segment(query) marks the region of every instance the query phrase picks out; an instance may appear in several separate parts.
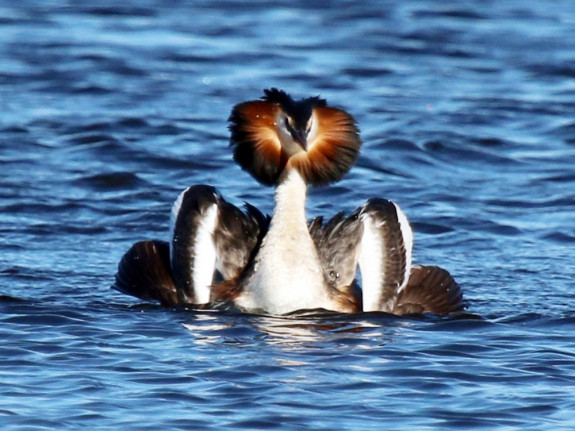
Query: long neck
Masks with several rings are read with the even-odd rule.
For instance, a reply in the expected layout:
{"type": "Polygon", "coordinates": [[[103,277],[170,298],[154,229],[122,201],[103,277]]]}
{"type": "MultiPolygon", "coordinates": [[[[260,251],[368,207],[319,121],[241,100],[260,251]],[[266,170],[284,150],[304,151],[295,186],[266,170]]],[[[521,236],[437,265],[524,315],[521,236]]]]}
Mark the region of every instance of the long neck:
{"type": "Polygon", "coordinates": [[[299,230],[303,227],[307,232],[307,225],[305,208],[306,198],[307,186],[303,179],[297,170],[291,169],[285,176],[277,188],[275,194],[275,206],[272,221],[272,225],[284,225],[288,228],[299,230]]]}
{"type": "Polygon", "coordinates": [[[308,229],[305,211],[306,183],[296,169],[286,173],[276,190],[275,197],[276,202],[270,227],[264,239],[256,260],[254,275],[248,289],[253,302],[245,302],[247,307],[261,308],[270,312],[280,314],[301,309],[323,308],[333,309],[326,289],[322,268],[315,246],[308,229]]]}
{"type": "Polygon", "coordinates": [[[311,256],[315,256],[317,262],[317,253],[308,229],[305,210],[306,194],[306,183],[296,170],[291,170],[285,174],[275,191],[275,206],[269,230],[263,242],[262,264],[270,268],[289,267],[290,271],[301,265],[301,256],[308,256],[308,262],[311,256]]]}

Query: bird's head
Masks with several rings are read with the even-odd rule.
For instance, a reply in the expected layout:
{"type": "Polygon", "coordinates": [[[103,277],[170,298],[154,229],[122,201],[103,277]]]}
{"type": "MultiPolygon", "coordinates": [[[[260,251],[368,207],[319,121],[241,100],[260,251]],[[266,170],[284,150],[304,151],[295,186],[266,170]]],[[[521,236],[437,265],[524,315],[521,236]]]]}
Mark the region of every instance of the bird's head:
{"type": "Polygon", "coordinates": [[[317,97],[295,100],[282,90],[273,88],[264,92],[264,96],[259,100],[244,102],[235,106],[229,118],[231,135],[230,143],[234,150],[234,160],[260,182],[267,185],[276,185],[284,173],[295,168],[308,184],[319,185],[337,181],[352,167],[357,157],[361,141],[356,123],[353,117],[343,110],[327,106],[326,100],[317,97]]]}

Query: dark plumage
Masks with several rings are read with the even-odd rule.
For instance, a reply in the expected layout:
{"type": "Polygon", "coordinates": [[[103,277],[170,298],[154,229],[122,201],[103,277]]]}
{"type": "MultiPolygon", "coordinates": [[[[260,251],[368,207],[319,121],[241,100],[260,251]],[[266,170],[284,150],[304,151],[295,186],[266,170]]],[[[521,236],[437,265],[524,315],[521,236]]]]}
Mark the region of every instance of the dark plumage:
{"type": "Polygon", "coordinates": [[[112,288],[126,294],[138,297],[145,300],[156,300],[165,306],[177,306],[182,304],[174,283],[170,264],[169,245],[166,241],[141,241],[134,244],[124,255],[119,263],[118,268],[112,288]]]}
{"type": "Polygon", "coordinates": [[[358,247],[363,231],[363,225],[359,219],[359,210],[347,217],[341,212],[337,214],[324,225],[322,217],[318,217],[309,222],[309,230],[321,260],[325,278],[328,284],[334,288],[340,290],[346,288],[354,283],[357,267],[358,247]]]}
{"type": "Polygon", "coordinates": [[[434,266],[422,266],[416,265],[411,268],[411,273],[409,281],[405,289],[400,292],[395,305],[391,312],[399,315],[419,313],[431,313],[440,315],[464,311],[463,293],[460,287],[449,273],[444,269],[434,266]]]}
{"type": "Polygon", "coordinates": [[[264,216],[257,208],[245,203],[245,213],[233,205],[220,198],[218,204],[219,208],[218,215],[218,228],[214,233],[215,246],[219,257],[217,267],[221,274],[223,280],[229,280],[238,279],[255,256],[261,242],[266,233],[269,226],[270,216],[264,216]]]}

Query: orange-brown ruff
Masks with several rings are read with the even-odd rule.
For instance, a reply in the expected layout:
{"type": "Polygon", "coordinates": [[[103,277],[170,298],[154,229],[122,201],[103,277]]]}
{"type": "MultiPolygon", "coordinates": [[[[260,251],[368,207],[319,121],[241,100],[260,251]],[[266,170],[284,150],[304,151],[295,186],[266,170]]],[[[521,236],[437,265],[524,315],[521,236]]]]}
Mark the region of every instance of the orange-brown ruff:
{"type": "Polygon", "coordinates": [[[352,167],[356,160],[361,142],[355,120],[352,116],[342,110],[326,106],[326,101],[315,97],[295,102],[282,90],[266,90],[264,100],[258,100],[241,103],[234,108],[230,117],[231,145],[235,147],[234,160],[244,169],[248,171],[260,182],[267,185],[275,185],[280,178],[280,174],[293,168],[297,169],[308,184],[321,185],[337,181],[352,167]],[[316,129],[314,135],[307,143],[307,151],[301,151],[290,158],[282,146],[277,132],[278,124],[284,112],[291,110],[301,110],[306,113],[305,108],[311,108],[310,115],[314,117],[316,129]]]}
{"type": "Polygon", "coordinates": [[[328,106],[326,101],[317,97],[295,100],[279,89],[265,90],[262,99],[240,103],[234,107],[229,119],[234,160],[260,183],[275,186],[275,207],[270,219],[248,204],[243,211],[226,201],[213,186],[195,185],[183,191],[173,206],[170,243],[154,240],[137,242],[120,261],[114,289],[140,298],[157,300],[166,306],[181,307],[227,301],[244,310],[283,314],[299,310],[320,308],[342,312],[379,311],[397,314],[422,313],[445,314],[463,310],[462,291],[447,271],[435,266],[412,265],[413,234],[406,217],[397,204],[380,198],[372,198],[347,217],[341,212],[325,223],[321,216],[308,222],[305,210],[307,185],[323,185],[340,180],[355,163],[362,142],[354,118],[343,110],[328,106]],[[358,269],[362,279],[361,292],[355,280],[358,269]]]}

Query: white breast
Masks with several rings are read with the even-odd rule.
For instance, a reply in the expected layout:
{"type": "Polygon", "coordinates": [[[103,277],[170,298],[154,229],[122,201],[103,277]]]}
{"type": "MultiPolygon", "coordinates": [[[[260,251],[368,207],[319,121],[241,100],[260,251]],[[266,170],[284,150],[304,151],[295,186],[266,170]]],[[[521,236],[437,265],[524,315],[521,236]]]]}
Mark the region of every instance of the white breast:
{"type": "Polygon", "coordinates": [[[322,269],[318,255],[308,230],[305,212],[305,200],[306,186],[299,174],[294,170],[278,187],[276,194],[276,206],[269,230],[256,257],[255,270],[244,291],[236,301],[237,306],[250,309],[260,309],[273,314],[283,314],[302,309],[312,309],[317,308],[334,309],[323,275],[322,269]]]}

